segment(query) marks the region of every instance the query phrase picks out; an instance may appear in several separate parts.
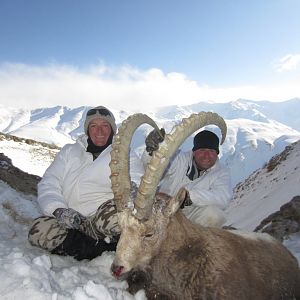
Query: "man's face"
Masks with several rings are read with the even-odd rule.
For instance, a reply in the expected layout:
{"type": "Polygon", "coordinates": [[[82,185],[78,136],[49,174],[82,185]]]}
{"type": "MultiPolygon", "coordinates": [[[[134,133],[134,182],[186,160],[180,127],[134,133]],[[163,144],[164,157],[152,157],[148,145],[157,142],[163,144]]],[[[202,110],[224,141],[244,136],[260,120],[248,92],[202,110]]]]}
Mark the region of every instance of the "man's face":
{"type": "Polygon", "coordinates": [[[110,137],[112,130],[110,124],[106,121],[102,119],[98,118],[97,119],[93,119],[89,124],[88,129],[89,135],[93,143],[97,146],[104,146],[107,142],[109,137],[110,137]]]}
{"type": "Polygon", "coordinates": [[[197,166],[200,170],[204,170],[208,169],[214,165],[218,157],[217,151],[213,149],[204,149],[200,148],[202,149],[198,149],[195,151],[193,151],[193,156],[197,166]]]}

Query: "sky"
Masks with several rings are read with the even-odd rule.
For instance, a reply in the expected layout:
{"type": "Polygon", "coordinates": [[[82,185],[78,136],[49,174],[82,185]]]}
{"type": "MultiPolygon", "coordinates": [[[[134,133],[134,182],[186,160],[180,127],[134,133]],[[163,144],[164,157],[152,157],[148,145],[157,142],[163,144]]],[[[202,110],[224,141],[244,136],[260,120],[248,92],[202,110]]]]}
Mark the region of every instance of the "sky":
{"type": "Polygon", "coordinates": [[[257,100],[283,101],[300,96],[300,0],[231,0],[188,0],[184,1],[174,0],[126,0],[105,1],[101,0],[54,0],[50,1],[28,0],[0,0],[0,94],[1,104],[16,107],[28,107],[32,108],[49,106],[64,105],[72,107],[103,104],[112,107],[125,109],[188,104],[204,101],[227,102],[242,98],[257,100]]]}

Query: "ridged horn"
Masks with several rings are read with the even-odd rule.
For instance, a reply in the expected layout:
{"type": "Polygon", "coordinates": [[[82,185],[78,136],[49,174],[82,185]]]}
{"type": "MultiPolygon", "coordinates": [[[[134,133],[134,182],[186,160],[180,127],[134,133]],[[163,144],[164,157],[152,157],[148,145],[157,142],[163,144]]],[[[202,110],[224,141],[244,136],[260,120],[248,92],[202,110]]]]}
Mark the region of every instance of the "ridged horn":
{"type": "Polygon", "coordinates": [[[110,168],[111,170],[111,179],[112,189],[114,196],[114,200],[116,204],[118,211],[122,211],[127,205],[129,199],[130,193],[131,184],[129,168],[129,158],[130,144],[134,133],[137,128],[141,125],[146,123],[158,130],[159,129],[155,122],[148,116],[144,114],[139,113],[128,117],[126,120],[124,120],[118,130],[118,133],[114,137],[112,145],[110,168]]]}
{"type": "Polygon", "coordinates": [[[221,144],[224,142],[227,132],[227,127],[224,119],[215,113],[209,112],[201,112],[196,114],[192,114],[189,118],[184,118],[181,123],[173,127],[172,132],[166,135],[164,140],[160,145],[158,150],[154,152],[152,157],[146,168],[144,175],[142,176],[135,203],[135,215],[139,220],[148,219],[151,213],[153,203],[157,187],[164,172],[169,163],[170,159],[174,154],[175,152],[186,139],[189,136],[194,132],[203,127],[209,125],[215,125],[219,127],[222,135],[221,144]]]}

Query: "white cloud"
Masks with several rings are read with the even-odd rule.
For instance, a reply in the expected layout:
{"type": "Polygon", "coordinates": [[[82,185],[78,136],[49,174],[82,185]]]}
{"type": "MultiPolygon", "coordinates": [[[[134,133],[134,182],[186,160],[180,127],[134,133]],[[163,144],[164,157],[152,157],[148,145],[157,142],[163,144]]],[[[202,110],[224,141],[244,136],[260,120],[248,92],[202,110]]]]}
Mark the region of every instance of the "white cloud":
{"type": "Polygon", "coordinates": [[[165,73],[161,70],[157,69],[141,70],[130,66],[110,67],[100,64],[85,70],[80,70],[72,66],[60,65],[35,66],[19,64],[2,64],[0,68],[0,94],[1,104],[14,107],[35,108],[62,105],[72,107],[84,106],[105,105],[113,109],[122,109],[130,111],[137,111],[150,110],[160,106],[173,105],[186,105],[203,101],[226,102],[242,98],[257,100],[281,101],[300,96],[300,88],[299,81],[266,86],[258,86],[214,87],[206,85],[200,85],[195,81],[188,79],[184,74],[176,73],[165,73]]]}
{"type": "Polygon", "coordinates": [[[300,54],[292,55],[293,54],[288,54],[280,59],[279,61],[280,62],[275,65],[275,69],[279,72],[288,71],[297,69],[300,65],[300,54]]]}

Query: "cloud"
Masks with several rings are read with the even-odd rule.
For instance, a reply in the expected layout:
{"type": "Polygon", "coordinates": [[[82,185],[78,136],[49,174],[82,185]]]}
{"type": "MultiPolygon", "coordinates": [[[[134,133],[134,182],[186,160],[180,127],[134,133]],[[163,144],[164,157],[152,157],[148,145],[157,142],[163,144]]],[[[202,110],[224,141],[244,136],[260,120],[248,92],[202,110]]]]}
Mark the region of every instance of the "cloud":
{"type": "Polygon", "coordinates": [[[226,102],[242,98],[258,100],[283,101],[300,95],[300,89],[299,82],[292,82],[266,86],[252,85],[224,87],[214,87],[198,83],[187,78],[183,73],[165,73],[161,70],[154,68],[146,70],[141,70],[128,65],[122,66],[108,66],[104,64],[95,65],[84,70],[68,65],[59,65],[55,64],[43,66],[36,66],[20,64],[1,64],[0,69],[0,94],[1,104],[13,107],[35,108],[50,107],[58,105],[71,107],[105,105],[112,109],[121,109],[129,111],[148,111],[158,107],[170,105],[186,105],[203,101],[226,102]]]}
{"type": "Polygon", "coordinates": [[[275,65],[275,69],[279,72],[281,72],[295,70],[300,66],[300,54],[292,55],[293,54],[288,54],[280,59],[278,63],[275,65]]]}

